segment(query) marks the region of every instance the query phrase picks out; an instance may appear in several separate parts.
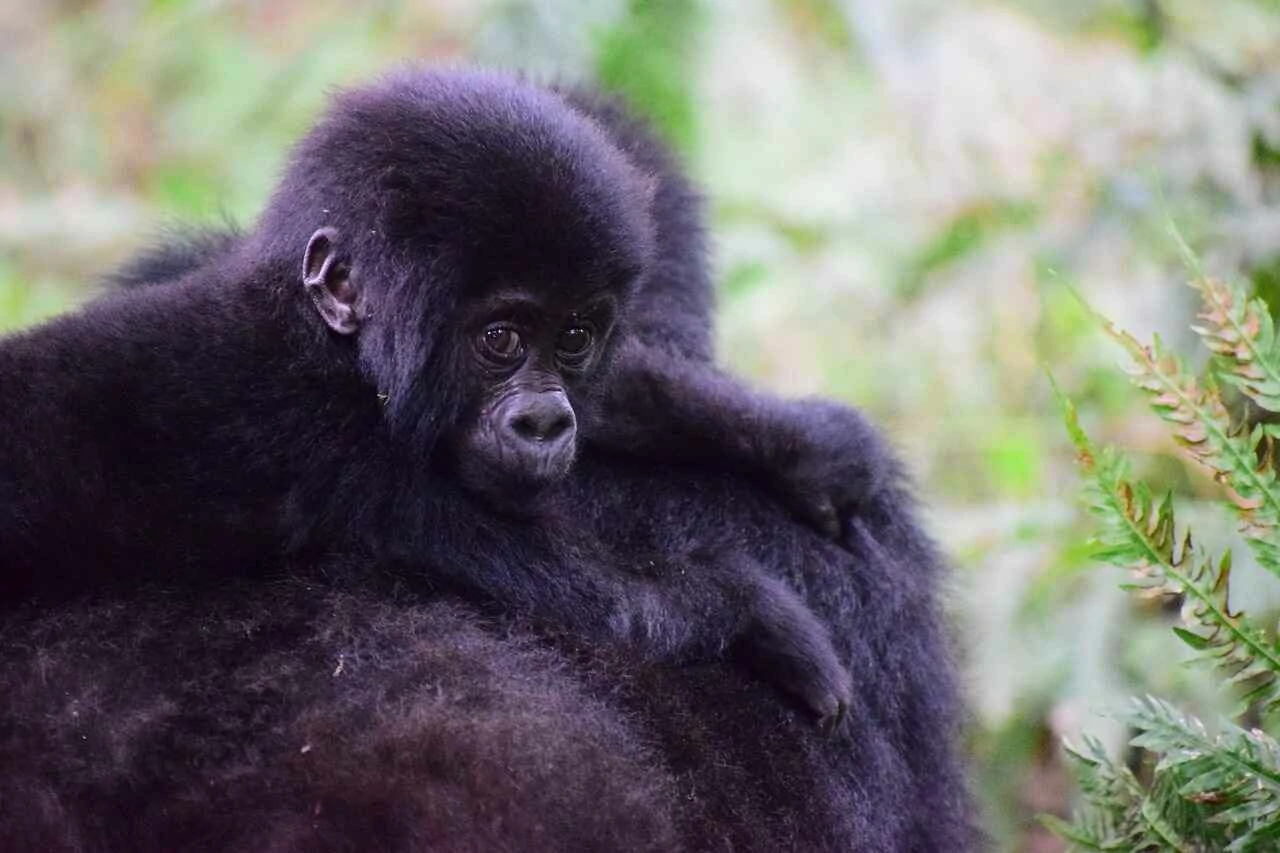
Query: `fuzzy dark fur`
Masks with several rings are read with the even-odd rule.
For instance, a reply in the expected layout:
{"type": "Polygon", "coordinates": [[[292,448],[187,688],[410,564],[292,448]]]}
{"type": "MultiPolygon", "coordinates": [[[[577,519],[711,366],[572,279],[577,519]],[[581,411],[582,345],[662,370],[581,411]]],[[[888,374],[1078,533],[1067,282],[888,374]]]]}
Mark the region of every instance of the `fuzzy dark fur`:
{"type": "Polygon", "coordinates": [[[725,664],[658,665],[627,650],[538,632],[449,603],[422,604],[361,582],[355,591],[265,582],[201,596],[152,594],[10,619],[0,641],[8,655],[0,671],[0,831],[20,850],[477,850],[557,849],[963,851],[974,846],[965,783],[952,749],[958,720],[954,684],[932,594],[938,562],[894,491],[849,524],[847,551],[789,520],[748,484],[708,473],[656,474],[652,465],[584,462],[585,487],[602,506],[591,522],[618,525],[618,544],[642,559],[690,550],[751,554],[797,588],[834,632],[857,687],[841,733],[826,738],[777,694],[725,664]]]}
{"type": "Polygon", "coordinates": [[[21,415],[0,436],[0,460],[18,476],[0,479],[0,591],[29,605],[7,617],[1,686],[12,697],[0,712],[0,833],[40,848],[357,849],[646,848],[962,850],[971,842],[963,782],[951,749],[957,705],[933,598],[938,559],[916,526],[890,457],[854,412],[825,403],[779,401],[753,394],[710,367],[709,298],[695,200],[659,145],[615,107],[582,95],[555,96],[495,75],[408,74],[346,97],[305,143],[258,229],[145,257],[121,276],[127,283],[194,270],[176,282],[135,289],[0,345],[0,392],[21,415]],[[602,380],[573,389],[587,443],[567,480],[531,497],[519,518],[497,514],[453,479],[435,448],[477,406],[452,320],[486,281],[519,275],[540,287],[613,289],[625,300],[627,322],[602,380]],[[367,301],[373,320],[357,342],[328,335],[297,285],[299,253],[313,227],[370,223],[349,245],[354,269],[382,286],[367,301]],[[799,721],[842,688],[846,666],[856,682],[844,734],[825,741],[799,721]],[[798,515],[826,527],[841,518],[844,549],[792,522],[754,485],[764,481],[798,515]],[[326,573],[344,589],[224,581],[281,572],[300,577],[326,573]],[[113,582],[126,603],[35,606],[113,582]],[[802,703],[793,706],[718,661],[727,650],[802,703]],[[129,593],[139,579],[190,592],[129,593]],[[414,604],[452,593],[486,614],[455,604],[414,604]],[[503,613],[537,625],[537,645],[503,613]],[[649,218],[626,201],[653,194],[649,218]]]}
{"type": "MultiPolygon", "coordinates": [[[[602,416],[613,374],[649,376],[680,399],[691,395],[647,364],[677,360],[627,328],[635,291],[650,286],[640,305],[664,298],[668,280],[698,294],[705,282],[651,267],[654,258],[685,254],[661,244],[652,209],[660,180],[615,144],[608,130],[554,94],[499,75],[405,71],[343,95],[294,151],[285,176],[256,227],[242,238],[194,243],[191,252],[227,253],[175,280],[117,292],[69,315],[0,343],[0,395],[15,414],[0,436],[0,458],[12,474],[0,482],[0,591],[6,599],[50,598],[142,579],[197,583],[309,566],[331,555],[362,556],[431,590],[452,589],[593,639],[634,643],[655,659],[688,660],[734,648],[759,672],[829,722],[839,721],[851,685],[822,625],[795,595],[745,560],[664,560],[665,572],[635,573],[628,555],[593,546],[592,531],[537,522],[547,516],[570,518],[581,510],[547,489],[546,441],[502,440],[510,402],[546,396],[537,386],[551,382],[577,413],[575,433],[606,445],[625,412],[602,416]],[[476,340],[514,298],[523,306],[513,318],[535,340],[553,340],[558,321],[605,299],[612,305],[590,359],[570,366],[547,352],[510,365],[486,359],[476,340]],[[308,269],[318,244],[344,296],[341,304],[308,269]],[[329,309],[342,314],[354,334],[337,333],[329,309]]],[[[707,416],[723,416],[695,402],[666,408],[678,423],[638,426],[655,448],[703,433],[707,416]]]]}

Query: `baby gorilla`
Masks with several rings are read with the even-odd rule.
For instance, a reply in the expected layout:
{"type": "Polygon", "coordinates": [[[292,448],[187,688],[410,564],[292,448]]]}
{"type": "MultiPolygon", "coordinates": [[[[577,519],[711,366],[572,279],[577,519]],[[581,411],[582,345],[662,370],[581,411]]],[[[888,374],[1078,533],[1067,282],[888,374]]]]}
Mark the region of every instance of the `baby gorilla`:
{"type": "MultiPolygon", "coordinates": [[[[460,359],[480,394],[473,394],[461,428],[444,436],[455,444],[447,452],[464,484],[498,499],[527,499],[568,472],[576,451],[577,420],[567,390],[592,378],[613,327],[617,302],[605,283],[579,294],[567,287],[549,289],[509,282],[467,302],[457,322],[469,344],[460,359]]],[[[353,279],[349,260],[339,248],[340,234],[328,226],[313,234],[305,252],[303,282],[321,316],[334,332],[345,335],[358,333],[363,321],[357,300],[367,290],[353,279]]],[[[616,280],[627,284],[639,273],[625,268],[616,280]]]]}
{"type": "Polygon", "coordinates": [[[830,485],[814,474],[834,447],[858,450],[858,442],[826,443],[839,419],[758,396],[645,338],[645,318],[663,293],[644,290],[662,252],[651,209],[659,178],[640,170],[597,122],[555,94],[495,74],[407,71],[343,96],[299,147],[257,227],[243,238],[208,243],[223,254],[178,280],[107,296],[81,311],[0,343],[0,587],[5,603],[72,596],[110,582],[216,583],[233,574],[309,570],[341,555],[343,565],[376,565],[422,585],[521,613],[592,641],[627,641],[651,660],[688,660],[736,649],[762,673],[829,723],[838,720],[851,688],[825,630],[791,589],[746,560],[684,556],[642,572],[573,519],[591,495],[547,488],[569,471],[579,439],[665,457],[707,454],[727,467],[768,478],[798,511],[828,526],[839,505],[875,479],[859,453],[836,454],[830,485]],[[532,508],[555,524],[521,522],[532,508]]]}

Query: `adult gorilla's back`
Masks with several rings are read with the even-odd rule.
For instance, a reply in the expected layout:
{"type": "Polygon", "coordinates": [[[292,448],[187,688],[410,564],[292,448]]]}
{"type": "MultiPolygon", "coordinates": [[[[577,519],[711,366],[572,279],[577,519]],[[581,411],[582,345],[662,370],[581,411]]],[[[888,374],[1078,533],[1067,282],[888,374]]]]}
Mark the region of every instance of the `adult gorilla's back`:
{"type": "Polygon", "coordinates": [[[553,651],[541,648],[516,627],[493,630],[472,612],[448,602],[408,603],[370,592],[340,592],[296,582],[241,586],[204,599],[158,595],[81,605],[33,618],[9,618],[0,641],[18,654],[0,666],[0,846],[7,850],[75,851],[200,850],[330,850],[671,849],[675,844],[669,778],[621,717],[589,694],[553,651]]]}
{"type": "MultiPolygon", "coordinates": [[[[619,501],[597,502],[600,524],[617,524],[620,545],[647,548],[653,535],[666,536],[666,547],[714,554],[724,538],[748,547],[767,566],[783,566],[817,612],[829,619],[858,686],[842,734],[826,739],[786,701],[727,663],[679,667],[642,665],[621,649],[587,649],[447,600],[430,602],[364,581],[329,587],[299,582],[247,585],[204,596],[156,595],[8,616],[0,635],[0,768],[0,836],[15,850],[488,850],[503,849],[966,850],[972,845],[963,779],[952,750],[957,703],[933,598],[937,561],[893,492],[848,525],[849,552],[791,522],[751,487],[722,476],[587,457],[575,484],[597,484],[606,474],[619,501]]],[[[372,577],[363,566],[339,575],[372,577]]]]}

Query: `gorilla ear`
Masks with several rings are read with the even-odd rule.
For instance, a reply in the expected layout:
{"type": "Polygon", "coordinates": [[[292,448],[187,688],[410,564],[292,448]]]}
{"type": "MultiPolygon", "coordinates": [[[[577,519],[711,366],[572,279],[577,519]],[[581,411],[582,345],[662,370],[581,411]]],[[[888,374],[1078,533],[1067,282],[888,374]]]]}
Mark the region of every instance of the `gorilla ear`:
{"type": "Polygon", "coordinates": [[[340,233],[330,226],[316,231],[308,241],[303,260],[303,284],[324,321],[335,332],[346,335],[353,334],[359,330],[360,318],[356,310],[357,291],[351,280],[349,263],[340,255],[337,244],[340,233]]]}

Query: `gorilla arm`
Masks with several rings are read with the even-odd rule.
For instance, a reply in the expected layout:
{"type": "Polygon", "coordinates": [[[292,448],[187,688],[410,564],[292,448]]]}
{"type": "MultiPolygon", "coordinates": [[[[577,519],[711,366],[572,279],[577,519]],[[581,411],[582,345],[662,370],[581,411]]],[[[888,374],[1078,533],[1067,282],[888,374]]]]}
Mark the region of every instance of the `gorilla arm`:
{"type": "MultiPolygon", "coordinates": [[[[714,463],[760,482],[800,520],[832,537],[840,535],[842,523],[898,476],[898,467],[875,429],[853,408],[817,399],[787,400],[756,391],[705,361],[687,357],[676,348],[634,338],[621,343],[604,407],[586,431],[586,440],[603,448],[664,461],[714,463]]],[[[232,229],[192,229],[172,234],[144,250],[106,278],[114,288],[131,289],[177,278],[203,266],[242,238],[232,229]]]]}
{"type": "Polygon", "coordinates": [[[761,483],[802,521],[832,537],[840,537],[843,524],[899,476],[899,466],[876,430],[853,408],[818,398],[787,400],[753,390],[742,381],[706,363],[671,354],[667,349],[627,340],[617,355],[600,418],[587,432],[587,440],[608,449],[666,461],[717,465],[761,483]]]}
{"type": "Polygon", "coordinates": [[[618,546],[616,514],[635,504],[627,485],[591,475],[600,470],[598,458],[540,497],[538,517],[529,519],[495,514],[469,491],[441,481],[402,506],[402,511],[387,520],[402,536],[399,575],[410,588],[429,587],[434,593],[449,592],[454,584],[465,599],[476,600],[476,591],[498,611],[524,615],[553,634],[565,633],[592,644],[615,645],[653,663],[694,663],[729,656],[809,711],[826,730],[838,724],[848,705],[852,683],[826,625],[797,594],[745,550],[719,543],[705,547],[689,547],[693,539],[680,529],[656,541],[618,546]]]}

